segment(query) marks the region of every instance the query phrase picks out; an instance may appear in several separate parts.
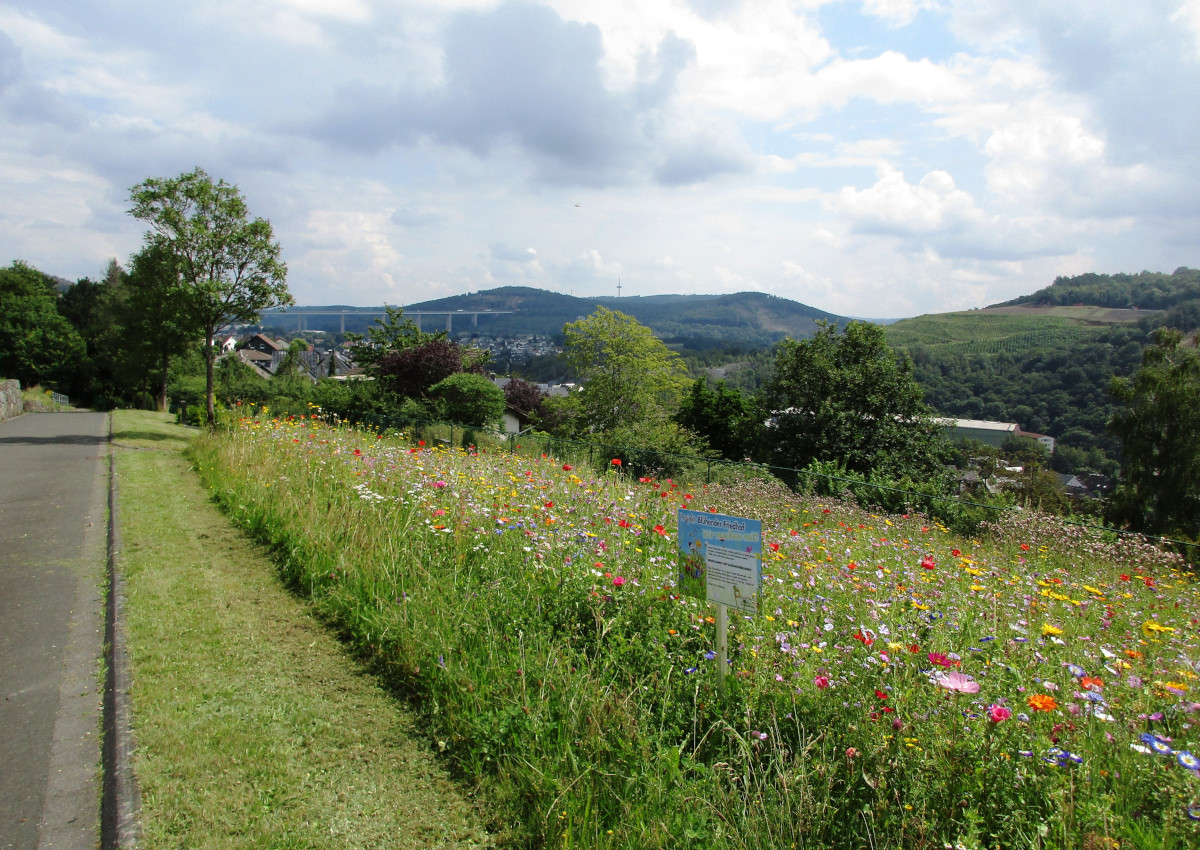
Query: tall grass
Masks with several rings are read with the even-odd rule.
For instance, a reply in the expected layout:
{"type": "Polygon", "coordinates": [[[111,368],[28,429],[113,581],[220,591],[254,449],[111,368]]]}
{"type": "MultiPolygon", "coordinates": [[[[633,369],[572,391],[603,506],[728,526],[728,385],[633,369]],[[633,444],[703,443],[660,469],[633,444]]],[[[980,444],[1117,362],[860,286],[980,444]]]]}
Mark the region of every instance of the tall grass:
{"type": "Polygon", "coordinates": [[[193,461],[229,514],[274,547],[286,579],[305,592],[429,719],[429,741],[486,790],[509,827],[529,846],[582,847],[1041,847],[1192,846],[1200,837],[1200,783],[1188,750],[1196,746],[1199,593],[1174,557],[1146,547],[1119,548],[1045,518],[1010,517],[985,540],[965,540],[918,516],[882,516],[759,481],[699,487],[578,470],[556,458],[437,448],[309,420],[248,418],[194,446],[193,461]],[[765,539],[760,617],[733,617],[729,688],[717,693],[712,609],[675,591],[675,516],[681,506],[761,519],[765,539]]]}

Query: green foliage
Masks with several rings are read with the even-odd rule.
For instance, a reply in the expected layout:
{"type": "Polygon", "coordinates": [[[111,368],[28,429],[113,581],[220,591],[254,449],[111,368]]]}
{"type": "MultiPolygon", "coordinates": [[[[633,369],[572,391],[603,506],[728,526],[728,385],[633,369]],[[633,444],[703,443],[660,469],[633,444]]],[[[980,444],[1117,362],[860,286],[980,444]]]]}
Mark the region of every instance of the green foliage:
{"type": "Polygon", "coordinates": [[[762,406],[770,411],[771,422],[766,429],[766,448],[772,464],[800,469],[815,461],[833,461],[854,472],[891,478],[928,476],[939,472],[947,453],[942,428],[933,421],[932,414],[922,398],[922,390],[913,378],[911,361],[895,354],[886,345],[881,327],[855,320],[841,334],[834,325],[823,325],[817,335],[805,341],[786,340],[777,350],[775,375],[762,394],[762,406]]]}
{"type": "Polygon", "coordinates": [[[366,416],[380,415],[386,409],[384,400],[380,398],[378,382],[357,378],[351,378],[344,380],[327,379],[318,382],[313,389],[311,401],[322,410],[339,416],[351,421],[363,421],[366,416]]]}
{"type": "Polygon", "coordinates": [[[0,375],[18,380],[24,385],[44,384],[57,388],[67,382],[86,356],[86,347],[78,332],[57,308],[58,297],[53,279],[24,263],[15,260],[8,268],[0,269],[0,375]]]}
{"type": "Polygon", "coordinates": [[[925,401],[941,416],[1016,422],[1025,430],[1049,435],[1070,448],[1053,462],[1059,472],[1116,474],[1119,442],[1105,429],[1116,407],[1106,389],[1112,375],[1130,376],[1140,361],[1142,341],[1149,329],[1139,322],[1098,325],[1076,324],[1077,331],[1068,331],[1061,318],[1013,316],[986,311],[909,319],[886,328],[888,341],[913,358],[914,376],[925,392],[925,401]],[[1020,339],[1032,340],[1046,324],[1059,327],[1044,340],[1044,347],[1024,347],[1020,339]],[[1062,332],[1056,343],[1052,334],[1062,332]]]}
{"type": "Polygon", "coordinates": [[[710,389],[705,378],[696,380],[675,415],[675,421],[701,438],[722,457],[729,460],[741,461],[757,453],[758,444],[763,437],[762,426],[763,416],[754,404],[737,390],[728,388],[723,380],[710,389]]]}
{"type": "Polygon", "coordinates": [[[1142,368],[1130,379],[1115,378],[1110,386],[1113,396],[1124,407],[1112,417],[1110,426],[1123,446],[1121,482],[1112,500],[1110,518],[1115,522],[1144,532],[1195,539],[1200,537],[1200,356],[1194,347],[1184,347],[1179,331],[1162,328],[1155,332],[1153,345],[1145,349],[1142,368]]]}
{"type": "Polygon", "coordinates": [[[272,382],[258,374],[254,368],[234,356],[226,356],[217,361],[215,371],[217,394],[218,399],[228,404],[269,404],[274,396],[272,382]]]}
{"type": "Polygon", "coordinates": [[[200,168],[173,178],[150,178],[130,189],[131,215],[147,223],[151,229],[144,236],[146,248],[164,251],[172,257],[177,274],[176,283],[187,306],[187,316],[204,335],[206,366],[206,390],[209,424],[215,424],[213,363],[215,358],[214,343],[216,330],[232,322],[254,323],[263,309],[294,303],[285,283],[287,270],[269,220],[250,217],[247,205],[238,189],[222,180],[215,181],[200,168]]]}
{"type": "Polygon", "coordinates": [[[163,244],[150,244],[133,256],[126,282],[127,297],[121,323],[124,347],[123,358],[128,379],[137,384],[153,387],[158,397],[158,408],[165,411],[171,362],[201,342],[203,332],[187,288],[180,285],[180,270],[177,257],[163,244]]]}
{"type": "Polygon", "coordinates": [[[566,359],[584,379],[584,386],[574,397],[578,412],[574,428],[578,433],[609,434],[621,429],[636,429],[646,425],[656,426],[666,422],[676,410],[688,386],[686,367],[681,358],[655,337],[651,330],[625,314],[599,306],[591,316],[564,326],[566,359]]]}
{"type": "Polygon", "coordinates": [[[84,277],[64,292],[58,302],[59,310],[75,327],[86,347],[86,356],[73,371],[69,383],[69,394],[81,404],[100,410],[111,409],[119,400],[131,398],[142,385],[136,378],[138,370],[134,359],[127,354],[129,346],[125,329],[129,297],[128,276],[116,261],[111,260],[104,279],[96,283],[84,277]]]}
{"type": "Polygon", "coordinates": [[[355,360],[368,376],[379,378],[378,363],[382,358],[435,339],[445,339],[445,331],[438,333],[425,333],[419,330],[416,323],[404,316],[403,308],[386,305],[384,318],[376,318],[368,328],[365,336],[357,333],[346,333],[346,343],[353,347],[355,360]]]}
{"type": "Polygon", "coordinates": [[[1120,273],[1111,275],[1088,273],[1072,277],[1058,277],[1050,287],[1005,303],[1014,304],[1095,305],[1112,308],[1165,309],[1200,297],[1200,270],[1181,267],[1170,274],[1146,271],[1135,274],[1120,273]]]}
{"type": "Polygon", "coordinates": [[[478,427],[498,424],[504,414],[505,402],[504,392],[485,376],[471,373],[458,373],[449,376],[430,388],[429,395],[440,403],[442,413],[447,421],[478,427]]]}

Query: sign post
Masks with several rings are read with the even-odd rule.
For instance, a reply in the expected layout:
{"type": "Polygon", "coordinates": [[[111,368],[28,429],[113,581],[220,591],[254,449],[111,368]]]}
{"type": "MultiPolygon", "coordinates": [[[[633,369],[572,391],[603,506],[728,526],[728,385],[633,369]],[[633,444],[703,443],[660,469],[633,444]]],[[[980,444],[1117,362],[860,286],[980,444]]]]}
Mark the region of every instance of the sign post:
{"type": "Polygon", "coordinates": [[[679,509],[679,586],[681,593],[717,603],[716,640],[716,657],[718,668],[718,685],[722,693],[728,664],[728,607],[756,616],[761,582],[761,562],[762,544],[761,521],[684,509],[679,509]]]}

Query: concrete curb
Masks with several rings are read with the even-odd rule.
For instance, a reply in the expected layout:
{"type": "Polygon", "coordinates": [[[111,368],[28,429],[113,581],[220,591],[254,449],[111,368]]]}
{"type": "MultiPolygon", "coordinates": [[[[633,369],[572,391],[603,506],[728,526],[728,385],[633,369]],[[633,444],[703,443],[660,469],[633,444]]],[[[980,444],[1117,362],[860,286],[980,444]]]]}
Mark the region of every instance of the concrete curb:
{"type": "Polygon", "coordinates": [[[124,592],[120,566],[122,547],[118,509],[118,490],[112,446],[112,418],[109,414],[109,485],[108,588],[105,616],[106,679],[103,706],[103,781],[101,815],[101,850],[125,850],[136,846],[140,837],[140,795],[132,765],[134,749],[129,700],[131,674],[124,633],[124,592]]]}

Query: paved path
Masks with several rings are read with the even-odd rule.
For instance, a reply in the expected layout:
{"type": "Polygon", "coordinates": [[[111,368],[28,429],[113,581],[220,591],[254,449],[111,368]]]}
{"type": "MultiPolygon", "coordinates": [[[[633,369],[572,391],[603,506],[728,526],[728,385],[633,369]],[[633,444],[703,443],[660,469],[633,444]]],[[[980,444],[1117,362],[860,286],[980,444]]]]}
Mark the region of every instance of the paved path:
{"type": "Polygon", "coordinates": [[[101,668],[103,633],[102,586],[105,580],[108,415],[86,412],[28,414],[0,423],[0,749],[0,850],[91,849],[99,844],[101,668]]]}

